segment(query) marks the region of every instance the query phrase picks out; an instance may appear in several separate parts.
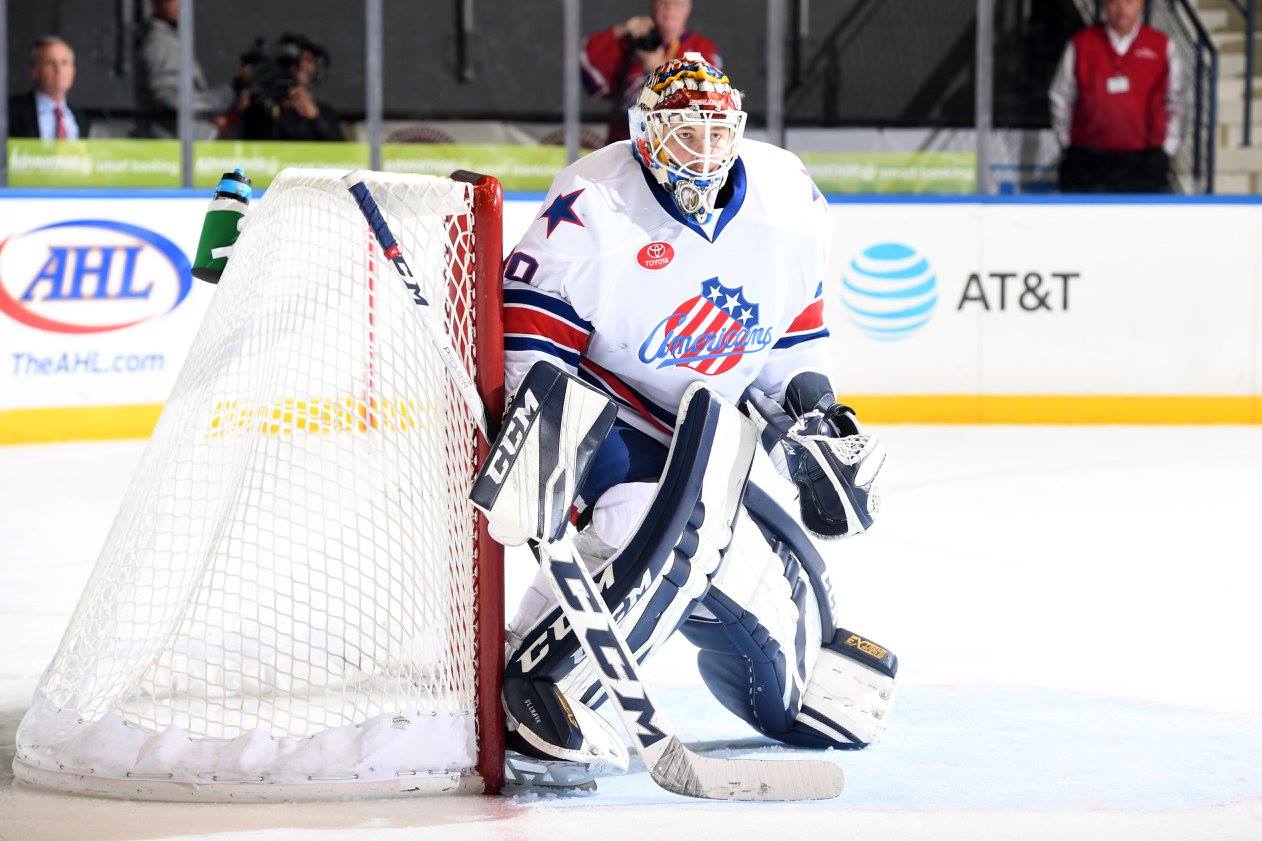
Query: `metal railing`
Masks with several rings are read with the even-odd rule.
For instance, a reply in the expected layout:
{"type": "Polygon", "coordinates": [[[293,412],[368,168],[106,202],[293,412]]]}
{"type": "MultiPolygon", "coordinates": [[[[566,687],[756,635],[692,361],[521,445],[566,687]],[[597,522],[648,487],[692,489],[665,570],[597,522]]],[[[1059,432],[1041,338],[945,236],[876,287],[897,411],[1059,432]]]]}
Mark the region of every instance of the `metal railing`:
{"type": "Polygon", "coordinates": [[[1172,163],[1175,174],[1182,182],[1186,192],[1213,193],[1217,143],[1219,51],[1189,0],[1161,0],[1149,3],[1148,12],[1151,23],[1166,34],[1175,46],[1186,73],[1188,97],[1182,105],[1187,118],[1183,121],[1181,141],[1172,163]]]}
{"type": "Polygon", "coordinates": [[[1253,91],[1257,0],[1227,0],[1227,4],[1244,18],[1245,25],[1244,40],[1244,58],[1245,62],[1244,77],[1243,106],[1242,147],[1247,147],[1251,145],[1253,91]]]}

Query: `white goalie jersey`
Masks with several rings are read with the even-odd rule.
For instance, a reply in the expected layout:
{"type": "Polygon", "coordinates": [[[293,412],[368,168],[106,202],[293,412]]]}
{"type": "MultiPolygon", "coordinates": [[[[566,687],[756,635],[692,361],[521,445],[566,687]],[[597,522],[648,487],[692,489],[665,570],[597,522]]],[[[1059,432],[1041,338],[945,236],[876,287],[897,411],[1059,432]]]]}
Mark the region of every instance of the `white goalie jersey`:
{"type": "Polygon", "coordinates": [[[681,395],[698,379],[734,403],[751,383],[778,401],[787,382],[799,372],[828,370],[822,292],[832,232],[826,203],[797,156],[775,146],[744,139],[740,158],[728,175],[730,197],[704,227],[679,212],[671,198],[652,183],[626,142],[613,144],[578,161],[558,174],[539,214],[505,264],[506,388],[512,394],[531,365],[542,358],[568,369],[618,402],[621,419],[664,442],[670,437],[681,395]]]}

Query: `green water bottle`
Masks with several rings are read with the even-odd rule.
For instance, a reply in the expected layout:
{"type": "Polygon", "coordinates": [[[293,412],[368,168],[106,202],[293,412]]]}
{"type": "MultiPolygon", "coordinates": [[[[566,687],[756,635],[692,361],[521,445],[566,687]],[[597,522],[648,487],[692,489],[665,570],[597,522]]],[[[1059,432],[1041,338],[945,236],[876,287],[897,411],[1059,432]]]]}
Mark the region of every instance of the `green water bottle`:
{"type": "Polygon", "coordinates": [[[191,273],[197,278],[213,284],[218,283],[239,234],[238,224],[248,210],[251,191],[251,181],[245,174],[243,168],[237,168],[232,172],[224,173],[206,213],[191,273]]]}

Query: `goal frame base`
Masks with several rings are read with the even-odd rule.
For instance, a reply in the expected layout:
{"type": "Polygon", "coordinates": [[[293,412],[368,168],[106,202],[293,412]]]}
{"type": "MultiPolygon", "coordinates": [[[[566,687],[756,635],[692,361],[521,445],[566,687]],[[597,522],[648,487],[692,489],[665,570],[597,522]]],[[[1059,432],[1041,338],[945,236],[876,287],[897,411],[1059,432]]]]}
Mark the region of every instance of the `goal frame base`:
{"type": "Polygon", "coordinates": [[[486,790],[483,779],[475,773],[414,773],[381,780],[347,780],[276,784],[247,781],[208,780],[204,781],[180,781],[137,775],[119,779],[68,771],[52,771],[15,758],[13,769],[16,780],[27,785],[68,794],[118,799],[172,802],[243,803],[310,802],[457,795],[482,795],[486,790]]]}

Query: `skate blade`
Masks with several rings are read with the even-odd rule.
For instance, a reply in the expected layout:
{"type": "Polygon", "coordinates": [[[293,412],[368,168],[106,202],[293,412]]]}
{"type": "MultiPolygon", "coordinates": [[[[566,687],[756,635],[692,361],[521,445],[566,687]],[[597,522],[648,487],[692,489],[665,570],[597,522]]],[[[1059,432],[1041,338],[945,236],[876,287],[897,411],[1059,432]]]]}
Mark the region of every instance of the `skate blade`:
{"type": "Polygon", "coordinates": [[[595,792],[597,788],[595,776],[605,770],[595,765],[557,760],[544,760],[510,753],[505,756],[505,787],[543,790],[556,794],[585,794],[595,792]]]}

